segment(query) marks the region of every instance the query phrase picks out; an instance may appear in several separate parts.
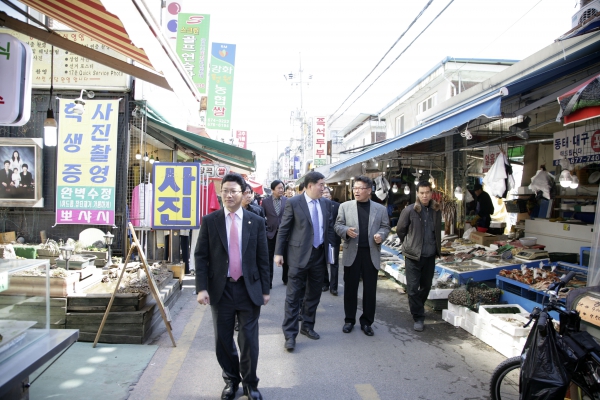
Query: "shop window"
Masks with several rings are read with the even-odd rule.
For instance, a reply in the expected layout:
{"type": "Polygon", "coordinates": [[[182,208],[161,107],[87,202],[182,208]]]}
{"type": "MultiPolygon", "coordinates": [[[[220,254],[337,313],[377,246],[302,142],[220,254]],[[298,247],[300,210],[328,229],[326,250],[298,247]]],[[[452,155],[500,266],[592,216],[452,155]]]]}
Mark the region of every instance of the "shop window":
{"type": "Polygon", "coordinates": [[[403,134],[404,132],[404,115],[402,115],[397,117],[396,118],[395,135],[397,136],[403,134]]]}
{"type": "Polygon", "coordinates": [[[437,103],[437,93],[436,93],[418,104],[418,106],[417,113],[420,114],[430,109],[436,105],[437,103]]]}

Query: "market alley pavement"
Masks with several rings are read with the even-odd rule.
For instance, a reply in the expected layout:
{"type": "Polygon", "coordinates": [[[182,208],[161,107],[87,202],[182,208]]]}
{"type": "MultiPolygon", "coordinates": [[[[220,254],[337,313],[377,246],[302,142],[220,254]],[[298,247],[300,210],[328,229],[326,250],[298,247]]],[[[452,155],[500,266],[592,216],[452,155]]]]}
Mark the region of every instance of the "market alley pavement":
{"type": "MultiPolygon", "coordinates": [[[[376,320],[373,326],[375,335],[369,338],[357,327],[349,334],[344,334],[343,285],[339,289],[340,296],[334,297],[328,292],[323,293],[317,313],[315,329],[321,336],[320,340],[312,340],[298,334],[296,349],[290,353],[285,350],[281,325],[283,317],[286,286],[281,281],[281,269],[276,269],[270,303],[262,308],[260,319],[260,354],[258,364],[259,389],[265,399],[276,400],[319,399],[355,399],[359,400],[392,399],[488,399],[488,383],[492,370],[506,358],[462,329],[454,327],[441,319],[441,312],[428,310],[425,331],[421,333],[413,332],[407,297],[397,283],[380,274],[378,284],[376,320]]],[[[196,303],[193,277],[186,276],[182,296],[171,310],[173,331],[178,346],[174,348],[165,330],[151,343],[160,346],[140,379],[130,390],[130,400],[167,399],[219,399],[224,385],[214,351],[214,333],[210,308],[196,303]]],[[[246,399],[240,386],[236,398],[246,399]]],[[[360,300],[357,321],[361,313],[360,300]]]]}

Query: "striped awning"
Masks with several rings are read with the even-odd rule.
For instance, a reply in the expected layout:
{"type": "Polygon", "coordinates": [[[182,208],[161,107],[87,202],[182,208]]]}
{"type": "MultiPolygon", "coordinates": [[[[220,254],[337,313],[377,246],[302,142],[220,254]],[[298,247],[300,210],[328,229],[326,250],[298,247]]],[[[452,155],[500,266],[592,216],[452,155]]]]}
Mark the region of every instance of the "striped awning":
{"type": "Polygon", "coordinates": [[[100,0],[19,0],[23,3],[60,22],[83,34],[92,38],[118,52],[138,62],[151,69],[155,70],[144,50],[133,45],[129,36],[120,19],[114,15],[108,12],[100,0]]]}

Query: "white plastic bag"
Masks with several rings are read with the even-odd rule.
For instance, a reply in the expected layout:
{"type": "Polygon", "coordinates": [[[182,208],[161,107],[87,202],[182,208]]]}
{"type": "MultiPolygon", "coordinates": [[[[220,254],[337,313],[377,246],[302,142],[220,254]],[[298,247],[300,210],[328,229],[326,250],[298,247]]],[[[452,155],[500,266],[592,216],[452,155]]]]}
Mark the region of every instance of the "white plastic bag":
{"type": "Polygon", "coordinates": [[[465,230],[464,234],[463,235],[463,239],[468,240],[470,240],[471,233],[475,232],[476,230],[476,228],[472,227],[472,228],[465,230]]]}

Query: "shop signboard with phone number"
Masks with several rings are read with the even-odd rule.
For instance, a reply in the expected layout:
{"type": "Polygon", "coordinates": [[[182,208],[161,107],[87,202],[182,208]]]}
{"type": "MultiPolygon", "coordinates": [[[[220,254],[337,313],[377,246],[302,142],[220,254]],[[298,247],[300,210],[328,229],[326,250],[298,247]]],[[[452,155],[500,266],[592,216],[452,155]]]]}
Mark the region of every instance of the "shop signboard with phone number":
{"type": "Polygon", "coordinates": [[[558,165],[562,159],[567,159],[570,164],[583,164],[596,162],[600,162],[600,130],[590,130],[584,126],[574,129],[570,129],[554,133],[553,142],[553,165],[558,165]]]}

